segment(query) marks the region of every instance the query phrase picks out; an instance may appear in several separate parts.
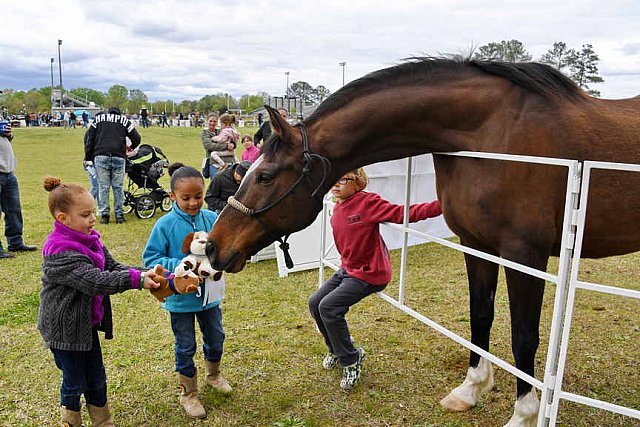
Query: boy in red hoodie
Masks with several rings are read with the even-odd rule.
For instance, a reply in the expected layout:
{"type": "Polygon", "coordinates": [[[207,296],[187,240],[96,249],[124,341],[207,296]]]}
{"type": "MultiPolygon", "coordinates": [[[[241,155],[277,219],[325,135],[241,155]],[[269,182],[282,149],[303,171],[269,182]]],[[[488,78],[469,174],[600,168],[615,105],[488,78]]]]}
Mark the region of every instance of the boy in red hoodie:
{"type": "MultiPolygon", "coordinates": [[[[351,390],[359,380],[365,355],[364,349],[354,347],[345,317],[350,307],[369,295],[384,290],[393,275],[389,254],[379,230],[379,224],[383,222],[403,223],[404,206],[390,203],[374,193],[362,191],[368,183],[368,177],[361,168],[344,175],[332,188],[332,193],[337,201],[331,219],[335,244],[341,256],[341,268],[309,298],[309,308],[329,350],[323,361],[323,368],[330,369],[340,364],[343,370],[340,386],[345,390],[351,390]]],[[[409,209],[409,222],[414,222],[438,216],[442,213],[438,200],[432,202],[411,205],[409,209]]]]}

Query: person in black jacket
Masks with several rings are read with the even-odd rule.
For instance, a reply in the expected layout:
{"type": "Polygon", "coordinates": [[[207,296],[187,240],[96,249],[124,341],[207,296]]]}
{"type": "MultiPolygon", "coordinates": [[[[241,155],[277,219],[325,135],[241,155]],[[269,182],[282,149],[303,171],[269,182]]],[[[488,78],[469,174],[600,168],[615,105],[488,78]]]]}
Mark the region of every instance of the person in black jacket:
{"type": "MultiPolygon", "coordinates": [[[[259,148],[263,146],[259,143],[266,141],[271,134],[271,130],[270,121],[266,119],[260,126],[258,130],[254,135],[254,145],[259,148]]],[[[277,109],[280,115],[286,120],[288,119],[288,113],[287,109],[281,107],[277,109]]]]}
{"type": "Polygon", "coordinates": [[[110,216],[109,197],[109,187],[111,187],[114,195],[114,210],[117,223],[124,223],[123,207],[124,199],[124,181],[127,146],[126,138],[130,138],[131,144],[130,149],[134,149],[141,143],[141,138],[131,121],[121,114],[117,107],[110,107],[107,113],[102,112],[97,114],[88,129],[85,138],[85,166],[93,164],[97,173],[99,188],[98,209],[102,224],[108,224],[110,216]]]}
{"type": "Polygon", "coordinates": [[[247,171],[251,166],[251,162],[247,161],[242,161],[231,166],[217,173],[212,179],[205,196],[205,200],[209,209],[218,213],[227,205],[227,199],[235,194],[239,187],[241,182],[247,171]]]}
{"type": "Polygon", "coordinates": [[[144,106],[143,105],[139,113],[140,117],[140,122],[143,128],[148,128],[149,126],[149,118],[148,120],[149,114],[148,109],[144,106]]]}

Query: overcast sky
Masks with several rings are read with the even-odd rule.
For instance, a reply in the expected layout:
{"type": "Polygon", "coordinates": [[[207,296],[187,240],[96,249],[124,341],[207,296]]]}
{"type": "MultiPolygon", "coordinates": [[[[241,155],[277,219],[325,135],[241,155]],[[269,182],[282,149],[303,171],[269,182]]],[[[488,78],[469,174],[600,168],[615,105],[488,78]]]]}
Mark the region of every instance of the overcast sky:
{"type": "Polygon", "coordinates": [[[514,38],[521,41],[535,60],[559,41],[579,50],[583,44],[591,44],[600,58],[599,72],[606,82],[590,86],[602,92],[602,98],[624,98],[640,95],[640,0],[537,0],[424,0],[367,1],[359,0],[273,1],[269,0],[143,1],[77,1],[71,0],[23,1],[3,3],[0,31],[0,87],[24,90],[51,85],[50,58],[54,58],[54,82],[59,84],[57,39],[64,40],[61,48],[63,84],[65,88],[88,87],[105,92],[113,84],[143,90],[151,100],[198,99],[207,94],[228,93],[236,97],[263,91],[277,97],[284,94],[289,71],[289,82],[306,81],[312,86],[324,85],[333,92],[342,85],[343,68],[338,64],[345,61],[344,76],[347,82],[374,70],[390,66],[409,56],[467,53],[471,48],[514,38]]]}

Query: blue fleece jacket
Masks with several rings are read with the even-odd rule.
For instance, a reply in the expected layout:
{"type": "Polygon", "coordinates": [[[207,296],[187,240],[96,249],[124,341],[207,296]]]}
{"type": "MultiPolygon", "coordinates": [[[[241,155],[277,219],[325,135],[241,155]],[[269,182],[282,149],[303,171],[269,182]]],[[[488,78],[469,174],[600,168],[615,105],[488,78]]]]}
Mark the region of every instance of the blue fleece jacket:
{"type": "MultiPolygon", "coordinates": [[[[153,228],[143,253],[143,261],[146,267],[153,268],[156,264],[160,264],[167,270],[174,271],[176,267],[187,254],[182,252],[182,244],[188,233],[198,231],[210,231],[217,218],[217,213],[203,208],[193,217],[182,211],[175,202],[171,211],[157,221],[153,228]]],[[[201,290],[190,294],[176,294],[168,297],[162,307],[171,312],[196,312],[208,309],[219,305],[220,300],[203,306],[203,297],[206,293],[201,290]]],[[[203,283],[201,287],[207,285],[203,283]]]]}

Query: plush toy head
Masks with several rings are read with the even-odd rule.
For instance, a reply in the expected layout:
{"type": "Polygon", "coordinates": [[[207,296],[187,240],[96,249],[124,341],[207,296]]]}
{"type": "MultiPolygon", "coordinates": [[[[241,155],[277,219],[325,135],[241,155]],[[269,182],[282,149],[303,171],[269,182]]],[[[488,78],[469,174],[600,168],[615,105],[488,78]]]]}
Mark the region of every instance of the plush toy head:
{"type": "Polygon", "coordinates": [[[164,302],[168,296],[170,296],[176,293],[182,294],[195,292],[199,286],[199,279],[196,277],[187,276],[183,277],[178,277],[158,264],[152,271],[154,274],[152,278],[155,282],[159,283],[160,287],[149,290],[160,302],[164,302]]]}
{"type": "Polygon", "coordinates": [[[182,250],[183,253],[191,253],[195,255],[205,255],[205,250],[208,237],[207,232],[201,231],[193,232],[188,234],[183,241],[182,250]]]}

